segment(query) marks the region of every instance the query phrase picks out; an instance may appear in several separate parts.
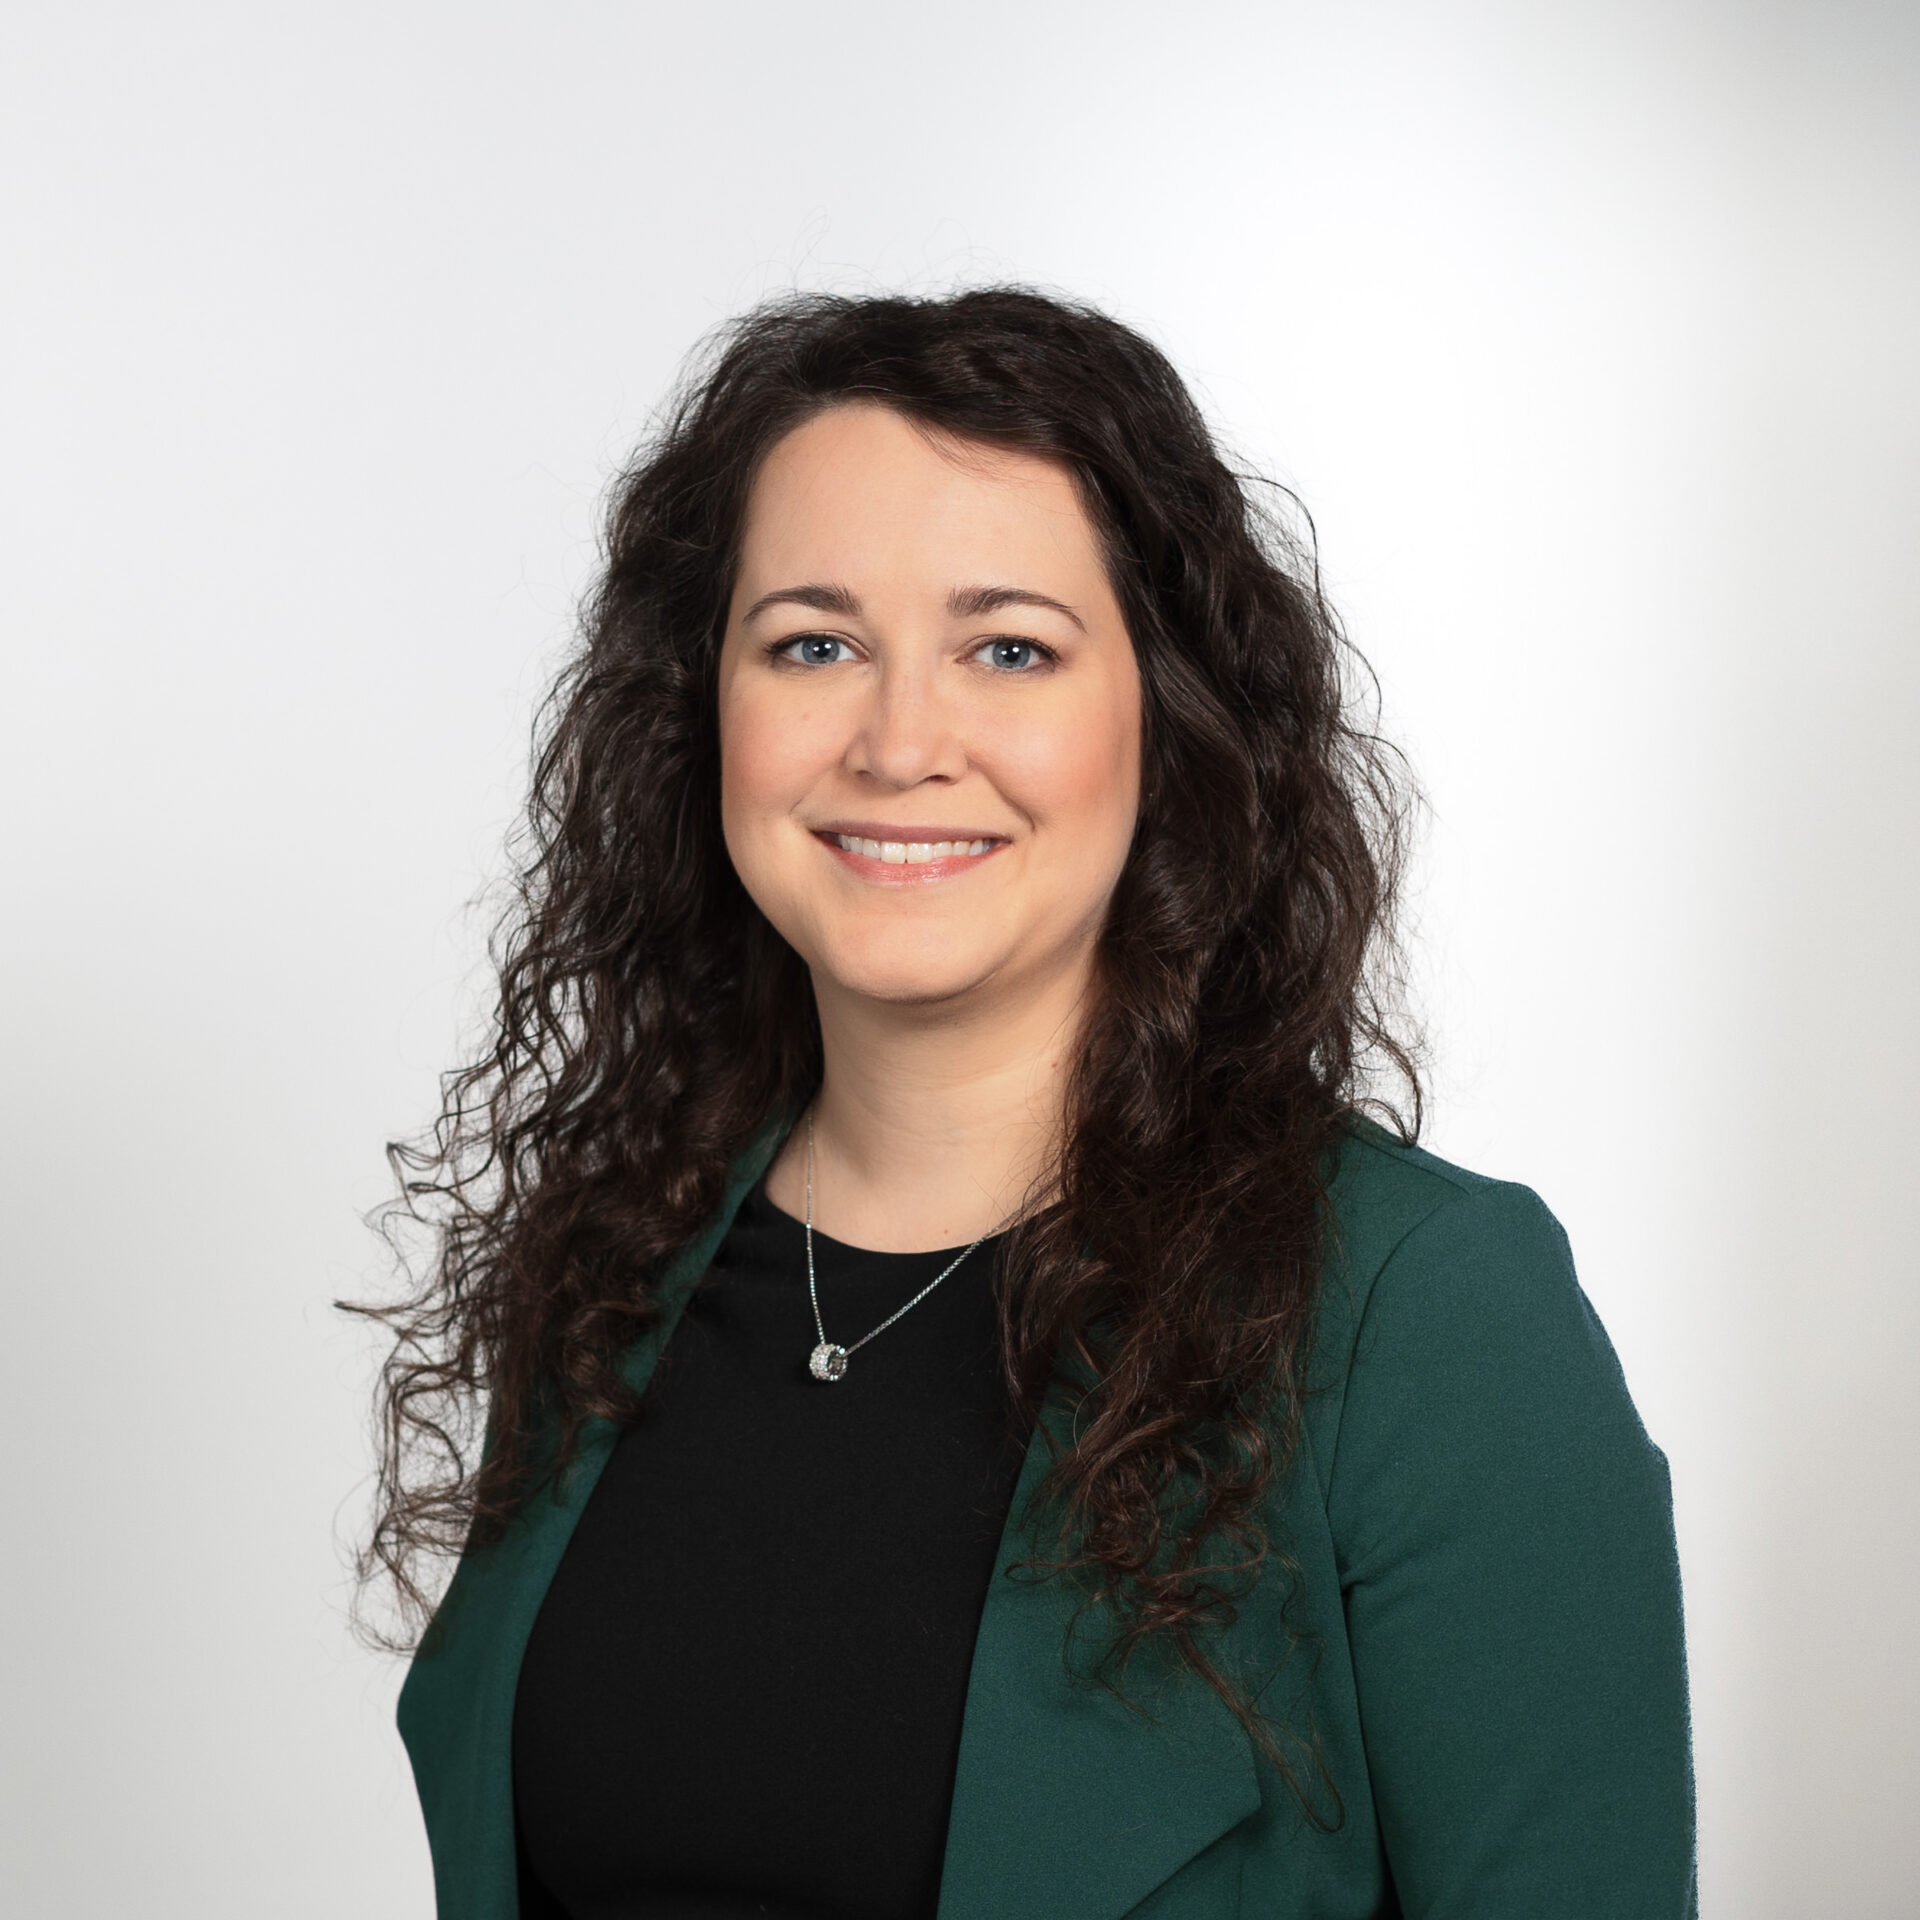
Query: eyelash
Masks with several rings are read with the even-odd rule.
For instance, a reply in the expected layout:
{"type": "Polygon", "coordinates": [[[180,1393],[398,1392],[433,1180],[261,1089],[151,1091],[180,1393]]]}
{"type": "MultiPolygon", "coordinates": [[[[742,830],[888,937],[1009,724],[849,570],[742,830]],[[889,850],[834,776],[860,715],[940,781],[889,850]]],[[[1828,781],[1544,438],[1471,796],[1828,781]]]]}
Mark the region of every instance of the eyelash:
{"type": "MultiPolygon", "coordinates": [[[[796,665],[804,664],[795,659],[791,650],[804,642],[812,640],[829,640],[844,646],[852,645],[840,635],[828,633],[800,633],[770,642],[765,650],[769,658],[787,660],[796,665]]],[[[973,651],[974,655],[988,647],[1003,644],[1014,644],[1031,648],[1042,664],[1049,666],[1058,664],[1059,656],[1056,650],[1029,636],[1017,635],[996,635],[980,641],[973,651]]],[[[1012,677],[1032,668],[1004,670],[1012,677]]],[[[842,664],[837,661],[819,664],[842,664]]]]}

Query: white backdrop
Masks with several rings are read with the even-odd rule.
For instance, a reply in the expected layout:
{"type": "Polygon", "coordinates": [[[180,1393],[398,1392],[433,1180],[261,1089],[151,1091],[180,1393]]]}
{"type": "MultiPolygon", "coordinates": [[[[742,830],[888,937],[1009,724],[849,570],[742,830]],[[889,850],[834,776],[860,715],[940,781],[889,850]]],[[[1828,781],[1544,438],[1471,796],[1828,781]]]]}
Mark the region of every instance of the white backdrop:
{"type": "Polygon", "coordinates": [[[385,1193],[381,1141],[424,1121],[478,984],[479,889],[520,790],[527,723],[594,562],[596,501],[695,336],[768,290],[1030,278],[1104,303],[1166,344],[1246,456],[1294,484],[1318,518],[1327,575],[1433,800],[1418,901],[1442,1153],[1536,1186],[1560,1214],[1675,1482],[1689,1612],[1707,1911],[1765,1920],[1916,1912],[1915,1177],[1920,375],[1920,15],[1891,5],[1385,4],[567,5],[39,4],[12,8],[0,100],[5,189],[4,1119],[5,1795],[0,1908],[32,1916],[421,1916],[431,1909],[426,1853],[390,1714],[396,1674],[347,1639],[341,1541],[361,1513],[369,1346],[327,1303],[382,1279],[358,1212],[385,1193]]]}

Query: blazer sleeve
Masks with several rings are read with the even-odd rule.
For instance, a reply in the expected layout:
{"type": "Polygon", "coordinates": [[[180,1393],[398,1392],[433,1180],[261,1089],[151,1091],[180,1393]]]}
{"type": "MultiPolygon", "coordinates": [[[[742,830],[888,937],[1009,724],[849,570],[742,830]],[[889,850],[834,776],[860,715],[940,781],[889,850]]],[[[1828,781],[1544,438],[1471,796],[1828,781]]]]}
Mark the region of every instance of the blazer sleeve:
{"type": "Polygon", "coordinates": [[[1693,1794],[1680,1592],[1666,1460],[1643,1431],[1608,1339],[1579,1286],[1560,1225],[1527,1188],[1489,1183],[1449,1198],[1405,1237],[1375,1278],[1359,1324],[1327,1487],[1367,1760],[1391,1874],[1406,1920],[1653,1920],[1694,1914],[1693,1794]]]}

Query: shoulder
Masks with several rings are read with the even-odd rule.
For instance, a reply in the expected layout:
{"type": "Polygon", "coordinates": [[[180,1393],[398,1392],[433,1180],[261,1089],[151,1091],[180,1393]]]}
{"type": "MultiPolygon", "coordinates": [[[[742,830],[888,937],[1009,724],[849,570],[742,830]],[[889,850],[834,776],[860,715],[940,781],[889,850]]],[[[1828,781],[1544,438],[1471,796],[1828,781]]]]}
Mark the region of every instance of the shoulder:
{"type": "Polygon", "coordinates": [[[1537,1276],[1541,1263],[1571,1279],[1572,1261],[1562,1227],[1533,1188],[1470,1171],[1393,1135],[1372,1120],[1355,1116],[1327,1164],[1323,1285],[1334,1298],[1349,1298],[1360,1314],[1385,1273],[1447,1265],[1456,1284],[1480,1273],[1490,1281],[1515,1277],[1515,1264],[1537,1276]]]}
{"type": "Polygon", "coordinates": [[[1397,1288],[1483,1295],[1517,1287],[1522,1292],[1564,1292],[1572,1283],[1571,1253],[1559,1222],[1538,1195],[1526,1186],[1473,1172],[1400,1139],[1372,1121],[1355,1116],[1327,1165],[1322,1268],[1322,1348],[1357,1333],[1383,1280],[1391,1277],[1397,1288]]]}
{"type": "Polygon", "coordinates": [[[1364,1115],[1352,1115],[1326,1169],[1330,1265],[1342,1269],[1349,1280],[1368,1278],[1389,1260],[1401,1241],[1440,1212],[1471,1201],[1470,1217],[1496,1217],[1507,1207],[1551,1217],[1531,1189],[1465,1169],[1400,1138],[1364,1115]]]}
{"type": "Polygon", "coordinates": [[[1610,1343],[1578,1282],[1568,1238],[1544,1200],[1524,1185],[1471,1172],[1403,1141],[1369,1121],[1357,1121],[1342,1142],[1327,1174],[1327,1209],[1319,1310],[1309,1374],[1308,1423],[1324,1470],[1359,1417],[1395,1424],[1415,1418],[1431,1446],[1450,1431],[1487,1436],[1504,1428],[1525,1446],[1564,1429],[1564,1414],[1638,1435],[1638,1423],[1610,1343]]]}

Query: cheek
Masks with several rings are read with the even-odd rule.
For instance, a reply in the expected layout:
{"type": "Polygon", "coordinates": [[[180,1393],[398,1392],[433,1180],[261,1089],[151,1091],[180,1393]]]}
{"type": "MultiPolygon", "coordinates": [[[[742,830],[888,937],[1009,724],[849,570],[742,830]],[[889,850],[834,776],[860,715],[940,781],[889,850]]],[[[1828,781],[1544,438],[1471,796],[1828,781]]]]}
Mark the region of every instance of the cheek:
{"type": "Polygon", "coordinates": [[[1132,838],[1139,801],[1140,717],[1137,687],[1128,681],[1103,688],[1099,700],[1081,699],[1041,720],[1012,745],[1007,764],[1024,791],[1026,807],[1037,822],[1061,832],[1055,848],[1071,862],[1116,869],[1132,838]]]}
{"type": "Polygon", "coordinates": [[[749,835],[772,814],[783,813],[804,793],[819,769],[818,726],[804,706],[754,697],[762,690],[750,684],[723,689],[719,710],[722,809],[730,843],[737,832],[749,835]]]}
{"type": "Polygon", "coordinates": [[[738,876],[763,912],[772,910],[781,888],[769,828],[783,810],[782,795],[793,777],[787,762],[792,743],[770,720],[764,706],[748,698],[722,696],[719,713],[721,823],[724,842],[738,876]]]}

